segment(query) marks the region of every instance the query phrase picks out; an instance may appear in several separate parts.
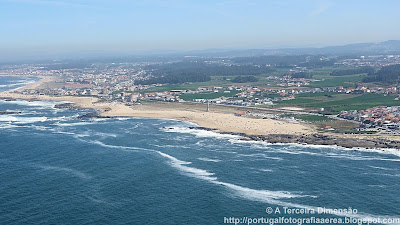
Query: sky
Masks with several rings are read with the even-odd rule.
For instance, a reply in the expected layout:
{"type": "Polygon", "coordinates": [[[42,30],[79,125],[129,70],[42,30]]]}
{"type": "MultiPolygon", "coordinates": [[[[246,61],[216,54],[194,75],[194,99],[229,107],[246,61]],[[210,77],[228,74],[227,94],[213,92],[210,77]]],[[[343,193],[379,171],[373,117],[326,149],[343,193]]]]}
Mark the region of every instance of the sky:
{"type": "Polygon", "coordinates": [[[400,1],[395,0],[227,0],[71,0],[0,0],[0,53],[32,52],[95,51],[122,51],[126,52],[179,50],[264,48],[287,47],[316,47],[364,42],[375,42],[389,40],[400,40],[400,1]]]}

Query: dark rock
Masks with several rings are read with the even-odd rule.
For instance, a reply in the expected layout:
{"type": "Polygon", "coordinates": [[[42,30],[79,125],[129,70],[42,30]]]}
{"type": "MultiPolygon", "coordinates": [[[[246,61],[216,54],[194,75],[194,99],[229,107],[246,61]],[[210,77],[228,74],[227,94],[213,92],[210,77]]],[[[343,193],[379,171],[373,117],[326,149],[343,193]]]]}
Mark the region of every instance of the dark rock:
{"type": "Polygon", "coordinates": [[[99,116],[101,115],[97,112],[89,112],[91,113],[87,113],[83,115],[81,115],[77,117],[78,119],[93,118],[112,118],[108,116],[99,116]]]}
{"type": "Polygon", "coordinates": [[[63,104],[58,104],[54,106],[54,108],[61,109],[79,110],[83,109],[82,108],[73,103],[61,103],[63,104]]]}
{"type": "Polygon", "coordinates": [[[8,111],[0,111],[0,115],[8,115],[19,114],[22,112],[8,111]]]}
{"type": "Polygon", "coordinates": [[[188,127],[188,129],[200,130],[211,131],[216,131],[217,129],[208,128],[204,127],[188,127]]]}

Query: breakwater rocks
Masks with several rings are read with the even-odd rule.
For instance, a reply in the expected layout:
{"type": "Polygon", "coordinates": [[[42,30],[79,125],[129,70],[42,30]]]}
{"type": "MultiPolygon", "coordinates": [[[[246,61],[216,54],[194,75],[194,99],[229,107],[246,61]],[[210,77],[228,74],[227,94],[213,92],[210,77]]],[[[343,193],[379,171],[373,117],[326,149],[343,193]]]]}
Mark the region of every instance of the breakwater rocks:
{"type": "Polygon", "coordinates": [[[207,128],[203,127],[189,127],[189,129],[203,130],[216,132],[224,134],[228,134],[241,136],[243,140],[264,141],[270,143],[294,143],[298,144],[321,145],[326,145],[339,146],[347,148],[383,148],[400,149],[400,141],[389,140],[378,138],[371,137],[371,139],[361,138],[348,138],[344,136],[342,137],[333,136],[321,134],[307,134],[299,135],[279,134],[257,135],[248,135],[243,133],[227,132],[221,132],[216,129],[207,128]]]}

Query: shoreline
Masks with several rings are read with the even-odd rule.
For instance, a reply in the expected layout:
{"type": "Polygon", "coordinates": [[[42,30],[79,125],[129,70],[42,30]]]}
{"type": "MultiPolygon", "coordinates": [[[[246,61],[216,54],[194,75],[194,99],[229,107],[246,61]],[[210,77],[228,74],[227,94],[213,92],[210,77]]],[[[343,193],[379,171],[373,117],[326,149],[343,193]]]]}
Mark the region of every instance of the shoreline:
{"type": "MultiPolygon", "coordinates": [[[[18,93],[11,91],[0,92],[0,99],[21,99],[31,101],[58,101],[71,102],[79,108],[94,109],[100,111],[96,116],[105,117],[136,117],[166,119],[171,119],[190,122],[195,124],[199,127],[192,129],[201,129],[223,134],[234,134],[239,135],[247,140],[258,141],[262,141],[272,143],[287,143],[332,146],[339,146],[347,148],[371,148],[400,149],[400,139],[394,137],[390,138],[387,136],[372,136],[350,135],[326,133],[318,133],[311,125],[270,119],[258,119],[246,117],[235,116],[234,112],[241,110],[234,107],[226,106],[211,106],[210,112],[205,111],[205,106],[201,105],[174,103],[151,103],[129,106],[119,102],[103,102],[95,97],[65,96],[29,95],[18,93]]],[[[20,91],[28,89],[34,89],[38,87],[42,84],[53,80],[54,78],[42,79],[37,82],[18,89],[20,91]]],[[[77,109],[71,105],[71,109],[77,109]]]]}

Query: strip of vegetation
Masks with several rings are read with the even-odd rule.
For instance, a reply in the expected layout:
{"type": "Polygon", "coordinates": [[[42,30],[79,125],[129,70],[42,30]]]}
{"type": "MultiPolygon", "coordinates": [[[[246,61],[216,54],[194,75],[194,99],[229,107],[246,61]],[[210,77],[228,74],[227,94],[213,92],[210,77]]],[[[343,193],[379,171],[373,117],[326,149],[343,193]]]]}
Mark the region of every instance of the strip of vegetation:
{"type": "Polygon", "coordinates": [[[331,76],[341,76],[350,75],[366,73],[371,74],[371,73],[375,73],[375,69],[374,69],[371,67],[361,67],[359,68],[355,68],[339,70],[335,70],[330,73],[331,76]]]}
{"type": "Polygon", "coordinates": [[[212,80],[210,79],[212,78],[208,75],[200,73],[202,72],[196,72],[195,71],[188,73],[183,73],[185,72],[174,74],[170,74],[160,77],[156,77],[145,80],[139,80],[135,81],[135,84],[147,85],[154,84],[177,84],[189,82],[204,82],[212,80]]]}
{"type": "Polygon", "coordinates": [[[145,85],[158,83],[163,84],[169,83],[170,84],[175,84],[189,82],[203,82],[210,81],[212,76],[223,75],[228,76],[249,75],[253,75],[250,79],[254,80],[254,75],[259,75],[274,72],[275,70],[269,67],[265,66],[241,65],[243,66],[235,65],[231,65],[213,64],[201,62],[178,62],[174,63],[153,65],[146,66],[145,69],[153,76],[146,80],[138,80],[135,84],[145,84],[145,85]]]}
{"type": "Polygon", "coordinates": [[[180,95],[180,98],[183,100],[187,101],[191,101],[195,99],[214,99],[222,97],[231,97],[236,95],[239,91],[230,91],[229,93],[221,92],[216,92],[218,93],[212,92],[205,93],[191,94],[184,94],[180,95]]]}
{"type": "Polygon", "coordinates": [[[369,75],[362,80],[364,82],[381,82],[387,84],[396,84],[400,82],[400,64],[396,64],[398,65],[392,65],[383,67],[378,71],[377,72],[368,74],[369,75]]]}
{"type": "Polygon", "coordinates": [[[256,82],[259,80],[254,76],[237,76],[239,77],[235,77],[234,79],[230,80],[235,83],[243,83],[256,82]]]}
{"type": "Polygon", "coordinates": [[[342,94],[333,95],[333,96],[329,98],[325,96],[311,97],[299,97],[295,99],[291,100],[277,102],[281,105],[294,105],[302,107],[317,108],[324,108],[324,114],[336,114],[343,110],[347,111],[350,110],[363,110],[377,106],[383,105],[387,106],[391,106],[400,105],[400,101],[394,99],[398,96],[386,96],[382,94],[367,93],[362,95],[342,94]]]}
{"type": "Polygon", "coordinates": [[[310,115],[295,115],[294,118],[309,122],[324,121],[332,121],[332,119],[328,117],[324,116],[310,115]]]}

